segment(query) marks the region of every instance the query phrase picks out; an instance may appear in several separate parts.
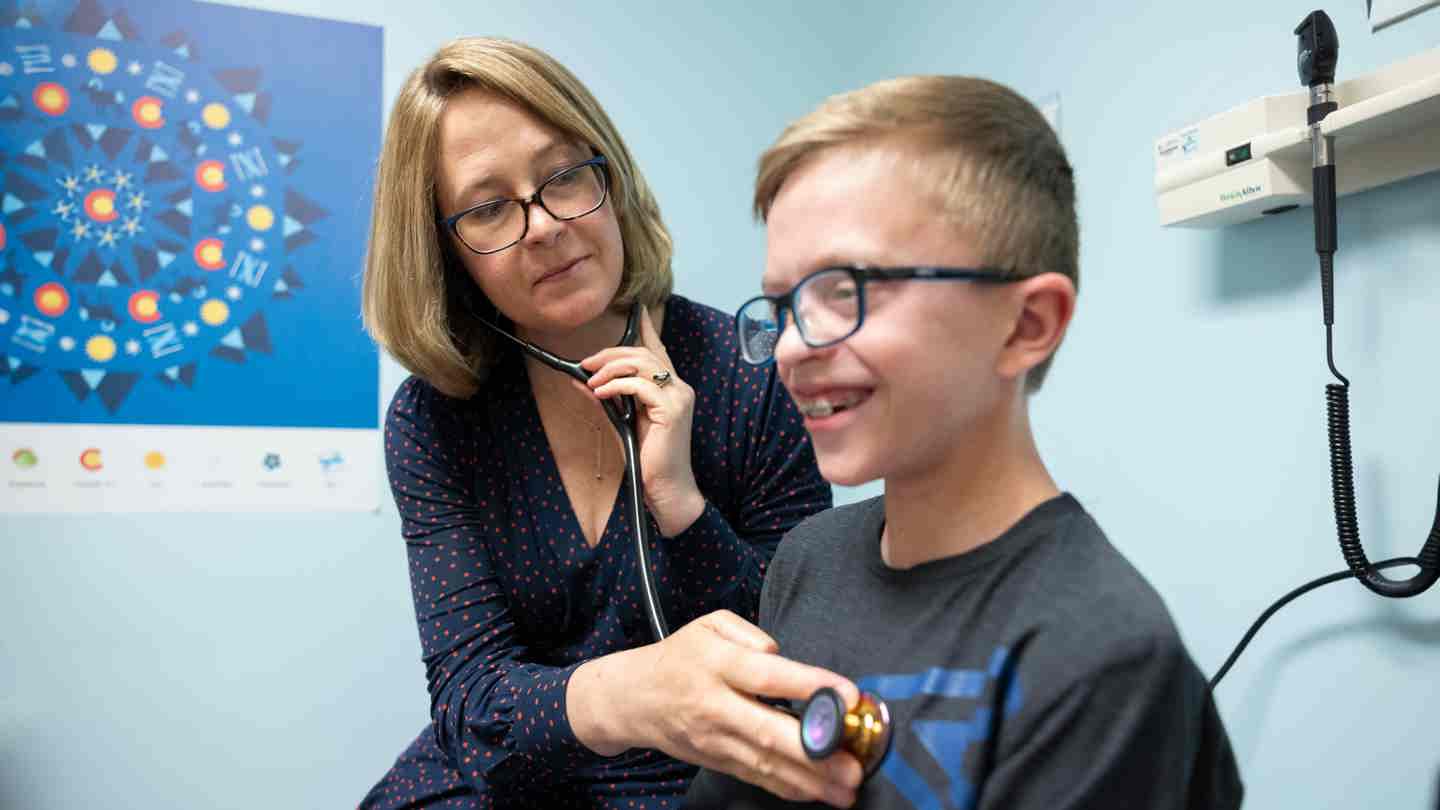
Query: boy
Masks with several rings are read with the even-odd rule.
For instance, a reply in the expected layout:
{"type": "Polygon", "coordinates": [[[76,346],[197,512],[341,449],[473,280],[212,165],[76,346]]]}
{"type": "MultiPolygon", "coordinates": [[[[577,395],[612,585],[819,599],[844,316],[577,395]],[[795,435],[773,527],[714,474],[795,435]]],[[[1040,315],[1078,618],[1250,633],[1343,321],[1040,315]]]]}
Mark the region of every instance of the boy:
{"type": "MultiPolygon", "coordinates": [[[[1079,267],[1073,172],[1054,133],[1034,106],[1003,86],[969,77],[898,78],[833,98],[789,128],[761,158],[755,203],[768,228],[764,295],[748,303],[736,317],[743,353],[750,362],[774,362],[804,416],[824,477],[843,486],[884,479],[885,496],[827,511],[791,530],[768,571],[761,599],[760,626],[778,641],[781,655],[846,675],[888,703],[894,735],[888,758],[858,792],[857,806],[869,808],[1233,808],[1243,795],[1232,751],[1206,686],[1156,592],[1110,543],[1074,497],[1059,490],[1040,458],[1029,423],[1028,396],[1039,388],[1074,312],[1079,267]]],[[[716,772],[701,771],[687,807],[783,807],[782,800],[716,772]]]]}

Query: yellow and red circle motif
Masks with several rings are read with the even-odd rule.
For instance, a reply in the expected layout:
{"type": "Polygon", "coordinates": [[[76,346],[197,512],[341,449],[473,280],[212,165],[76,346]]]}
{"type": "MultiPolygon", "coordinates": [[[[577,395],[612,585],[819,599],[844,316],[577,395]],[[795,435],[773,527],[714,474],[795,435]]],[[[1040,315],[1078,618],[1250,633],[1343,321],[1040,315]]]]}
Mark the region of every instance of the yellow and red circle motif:
{"type": "Polygon", "coordinates": [[[70,301],[70,297],[67,290],[60,284],[55,282],[49,282],[37,288],[34,294],[34,302],[36,307],[42,314],[53,318],[62,315],[68,308],[70,301]]]}
{"type": "Polygon", "coordinates": [[[53,82],[46,82],[38,85],[33,92],[32,97],[34,103],[42,112],[54,116],[65,114],[70,102],[69,92],[62,86],[53,82]]]}
{"type": "Polygon", "coordinates": [[[261,232],[267,231],[274,225],[275,217],[273,210],[268,206],[261,204],[257,204],[248,209],[246,216],[247,223],[253,230],[261,232]]]}
{"type": "Polygon", "coordinates": [[[230,311],[228,305],[223,301],[216,299],[209,299],[201,307],[199,313],[201,320],[209,326],[219,326],[229,319],[230,311]]]}
{"type": "Polygon", "coordinates": [[[119,214],[115,204],[115,191],[104,188],[98,188],[89,192],[86,196],[83,203],[86,214],[92,219],[101,223],[111,222],[118,218],[119,214]]]}
{"type": "Polygon", "coordinates": [[[159,470],[164,468],[166,464],[166,457],[161,451],[149,451],[144,457],[144,464],[147,469],[154,470],[159,470]]]}
{"type": "Polygon", "coordinates": [[[225,261],[223,253],[224,246],[221,240],[213,238],[207,238],[199,241],[194,248],[194,257],[197,264],[204,269],[210,271],[219,270],[225,266],[225,261]]]}
{"type": "Polygon", "coordinates": [[[222,104],[213,102],[204,106],[201,113],[201,117],[206,126],[216,130],[223,129],[230,124],[231,116],[229,110],[222,104]]]}
{"type": "Polygon", "coordinates": [[[97,335],[88,339],[85,345],[86,354],[93,360],[97,362],[107,362],[113,359],[117,352],[117,345],[115,340],[105,335],[97,335]]]}
{"type": "Polygon", "coordinates": [[[202,189],[212,192],[223,191],[226,187],[224,165],[220,161],[208,160],[198,164],[195,171],[195,179],[202,189]]]}
{"type": "Polygon", "coordinates": [[[87,65],[94,72],[101,75],[107,75],[113,72],[118,65],[118,60],[114,52],[106,48],[96,48],[87,54],[87,65]]]}
{"type": "Polygon", "coordinates": [[[128,312],[135,321],[142,323],[152,323],[160,319],[159,296],[155,291],[145,290],[140,290],[131,295],[128,304],[128,312]]]}
{"type": "Polygon", "coordinates": [[[162,127],[165,122],[163,116],[163,103],[158,99],[152,96],[142,96],[133,103],[131,110],[132,116],[139,126],[146,129],[156,129],[162,127]]]}
{"type": "Polygon", "coordinates": [[[92,472],[99,471],[103,466],[101,455],[101,451],[97,448],[88,448],[82,452],[79,458],[80,465],[85,469],[92,472]]]}

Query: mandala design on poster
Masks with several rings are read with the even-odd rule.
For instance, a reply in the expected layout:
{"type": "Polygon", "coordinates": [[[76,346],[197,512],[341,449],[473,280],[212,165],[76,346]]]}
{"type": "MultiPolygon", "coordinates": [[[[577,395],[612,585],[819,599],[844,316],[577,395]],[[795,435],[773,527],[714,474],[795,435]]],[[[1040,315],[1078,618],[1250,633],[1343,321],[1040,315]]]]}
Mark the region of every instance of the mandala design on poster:
{"type": "Polygon", "coordinates": [[[271,100],[260,68],[210,67],[186,31],[139,32],[121,7],[108,10],[95,0],[82,0],[65,18],[52,20],[24,9],[0,14],[0,280],[0,385],[21,385],[43,374],[57,374],[79,402],[94,397],[114,416],[137,386],[154,385],[177,391],[192,387],[208,362],[245,363],[274,349],[264,313],[269,306],[295,306],[305,287],[294,266],[315,237],[310,227],[328,213],[289,181],[299,159],[300,145],[267,128],[271,100]]]}

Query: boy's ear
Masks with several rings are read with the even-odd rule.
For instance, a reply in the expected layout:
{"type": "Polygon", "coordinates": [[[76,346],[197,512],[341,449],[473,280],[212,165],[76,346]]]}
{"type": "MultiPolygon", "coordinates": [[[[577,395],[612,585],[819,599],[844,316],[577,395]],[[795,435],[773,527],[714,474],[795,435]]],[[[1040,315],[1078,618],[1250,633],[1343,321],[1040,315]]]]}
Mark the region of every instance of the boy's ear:
{"type": "Polygon", "coordinates": [[[1011,290],[1016,312],[1011,332],[997,360],[997,373],[1008,380],[1019,377],[1051,356],[1059,346],[1073,316],[1077,294],[1073,281],[1062,273],[1048,272],[1014,283],[1011,290]]]}

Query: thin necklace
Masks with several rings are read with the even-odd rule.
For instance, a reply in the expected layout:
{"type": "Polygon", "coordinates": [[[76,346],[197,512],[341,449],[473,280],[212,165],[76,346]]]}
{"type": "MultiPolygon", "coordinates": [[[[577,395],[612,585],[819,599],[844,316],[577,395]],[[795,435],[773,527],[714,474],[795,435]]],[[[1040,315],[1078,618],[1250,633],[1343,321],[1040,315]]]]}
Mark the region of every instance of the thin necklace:
{"type": "Polygon", "coordinates": [[[591,429],[595,439],[595,457],[594,478],[597,482],[604,479],[602,470],[604,441],[602,432],[603,424],[597,424],[570,406],[565,400],[565,396],[557,390],[552,395],[552,399],[556,400],[565,411],[591,429]]]}

